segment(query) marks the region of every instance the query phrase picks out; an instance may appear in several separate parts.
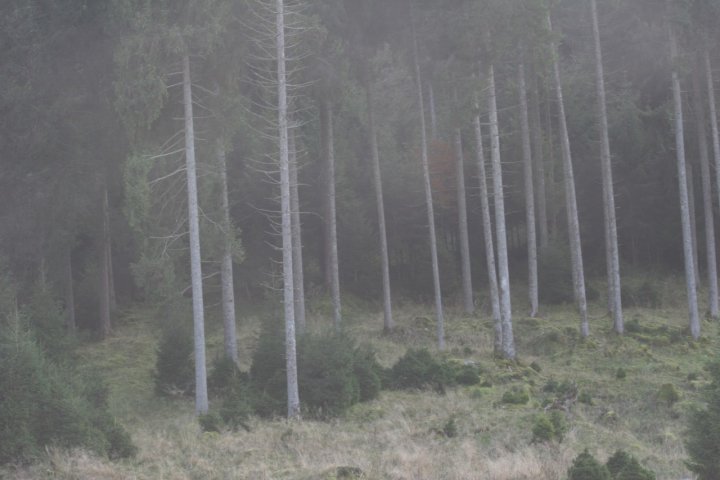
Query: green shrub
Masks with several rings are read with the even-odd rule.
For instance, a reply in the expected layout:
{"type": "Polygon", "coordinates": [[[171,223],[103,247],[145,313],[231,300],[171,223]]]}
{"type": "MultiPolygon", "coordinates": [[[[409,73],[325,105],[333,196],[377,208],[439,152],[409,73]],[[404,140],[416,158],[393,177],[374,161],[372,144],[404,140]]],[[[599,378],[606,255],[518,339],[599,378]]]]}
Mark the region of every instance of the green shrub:
{"type": "Polygon", "coordinates": [[[589,405],[593,405],[593,400],[592,396],[589,392],[585,391],[581,391],[578,397],[578,401],[583,404],[589,405]]]}
{"type": "Polygon", "coordinates": [[[353,371],[358,383],[360,402],[370,401],[378,397],[382,388],[383,367],[378,362],[375,353],[368,347],[355,349],[355,351],[353,371]]]}
{"type": "Polygon", "coordinates": [[[662,299],[661,286],[649,280],[644,280],[641,284],[637,285],[623,283],[621,290],[623,305],[630,307],[658,308],[662,306],[662,299]]]}
{"type": "Polygon", "coordinates": [[[658,401],[664,403],[669,407],[671,406],[680,400],[680,393],[673,384],[668,383],[662,385],[659,390],[657,395],[658,401]]]}
{"type": "Polygon", "coordinates": [[[221,416],[216,412],[212,411],[205,414],[198,416],[198,421],[202,430],[205,432],[220,432],[223,426],[223,420],[221,416]]]}
{"type": "Polygon", "coordinates": [[[555,438],[558,442],[562,442],[566,433],[568,428],[566,418],[562,412],[557,410],[552,410],[550,414],[549,418],[554,430],[555,438]]]}
{"type": "Polygon", "coordinates": [[[447,438],[454,438],[458,436],[458,428],[454,416],[451,416],[447,421],[443,427],[442,432],[447,438]]]}
{"type": "Polygon", "coordinates": [[[533,361],[530,365],[530,368],[539,373],[543,370],[542,369],[540,365],[537,361],[533,361]]]}
{"type": "Polygon", "coordinates": [[[195,375],[194,368],[194,351],[193,334],[190,323],[185,321],[179,321],[174,323],[168,322],[164,326],[158,348],[155,369],[153,376],[155,383],[155,390],[158,395],[171,395],[176,394],[189,395],[194,392],[195,375]]]}
{"type": "Polygon", "coordinates": [[[546,414],[540,414],[536,416],[532,429],[532,443],[542,443],[551,442],[555,437],[555,432],[554,427],[549,418],[546,414]]]}
{"type": "Polygon", "coordinates": [[[529,403],[529,394],[527,389],[519,387],[513,387],[512,389],[505,392],[502,397],[501,402],[505,404],[519,405],[523,405],[529,403]]]}
{"type": "Polygon", "coordinates": [[[638,461],[633,456],[622,450],[618,450],[608,461],[606,466],[613,480],[655,480],[656,477],[654,473],[642,467],[638,461]]]}
{"type": "Polygon", "coordinates": [[[248,373],[241,371],[235,362],[231,358],[226,355],[222,355],[215,358],[212,364],[208,378],[208,392],[212,395],[222,396],[241,385],[246,385],[250,382],[248,373]]]}
{"type": "Polygon", "coordinates": [[[446,386],[452,385],[455,381],[453,373],[449,367],[437,361],[427,349],[410,349],[397,362],[392,368],[389,387],[395,389],[421,389],[429,387],[435,388],[436,390],[443,391],[446,386]]]}
{"type": "Polygon", "coordinates": [[[572,466],[568,469],[568,480],[611,480],[610,474],[607,468],[596,460],[586,449],[574,459],[572,466]]]}
{"type": "Polygon", "coordinates": [[[480,375],[480,370],[477,366],[470,364],[464,364],[455,370],[454,375],[454,380],[457,384],[461,385],[470,386],[479,384],[481,380],[480,375]]]}
{"type": "Polygon", "coordinates": [[[616,379],[621,380],[625,379],[627,377],[627,373],[625,369],[621,367],[619,368],[618,368],[615,375],[616,379]]]}
{"type": "Polygon", "coordinates": [[[712,381],[703,394],[703,399],[706,403],[705,407],[697,409],[690,414],[688,434],[686,441],[686,448],[690,458],[686,463],[689,469],[698,475],[698,480],[708,480],[720,478],[720,359],[709,365],[709,371],[712,381]]]}

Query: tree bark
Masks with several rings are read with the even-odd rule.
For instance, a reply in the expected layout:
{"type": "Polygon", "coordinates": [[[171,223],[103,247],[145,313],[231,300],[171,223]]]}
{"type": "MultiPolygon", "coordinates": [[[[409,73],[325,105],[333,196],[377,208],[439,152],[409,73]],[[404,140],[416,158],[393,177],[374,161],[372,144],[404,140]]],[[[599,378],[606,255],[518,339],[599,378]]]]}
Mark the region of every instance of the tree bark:
{"type": "Polygon", "coordinates": [[[227,176],[226,153],[224,141],[221,137],[217,142],[216,153],[220,173],[221,193],[221,204],[224,235],[224,240],[221,264],[221,299],[223,314],[224,340],[224,350],[226,355],[236,363],[238,362],[238,351],[236,329],[236,319],[234,289],[233,266],[232,250],[234,238],[232,224],[230,218],[230,213],[227,176]]]}
{"type": "Polygon", "coordinates": [[[537,241],[535,213],[535,198],[533,180],[533,162],[531,144],[525,69],[524,64],[520,63],[518,70],[518,75],[520,99],[520,110],[523,158],[525,200],[526,208],[526,226],[528,257],[528,279],[530,310],[530,317],[537,317],[539,301],[538,288],[537,241]]]}
{"type": "Polygon", "coordinates": [[[389,261],[384,204],[377,134],[374,121],[374,105],[372,93],[372,87],[369,82],[366,88],[366,95],[368,114],[368,122],[370,138],[373,174],[373,182],[376,199],[378,218],[378,226],[381,260],[383,291],[384,319],[384,332],[390,332],[395,326],[392,315],[392,309],[391,290],[389,268],[389,261]]]}
{"type": "Polygon", "coordinates": [[[431,129],[431,140],[434,140],[438,138],[437,123],[436,105],[434,91],[432,83],[428,81],[429,109],[431,129]]]}
{"type": "MultiPolygon", "coordinates": [[[[709,52],[706,44],[703,50],[707,91],[708,97],[708,103],[710,110],[710,120],[712,139],[714,158],[714,163],[716,175],[716,182],[718,190],[720,191],[720,136],[718,128],[716,99],[714,89],[714,82],[711,62],[709,52]]],[[[717,198],[720,202],[720,193],[717,198]]]]}
{"type": "Polygon", "coordinates": [[[533,87],[531,90],[531,98],[530,109],[533,144],[535,155],[535,161],[533,162],[534,172],[537,187],[535,191],[537,211],[537,217],[539,244],[541,252],[547,249],[549,241],[548,219],[544,160],[543,147],[543,138],[540,114],[539,96],[537,76],[534,76],[533,87]]]}
{"type": "Polygon", "coordinates": [[[188,217],[193,306],[194,340],[195,372],[195,406],[196,414],[206,414],[209,408],[207,392],[204,321],[204,310],[200,244],[198,202],[196,170],[192,88],[189,57],[186,53],[183,57],[183,78],[185,137],[185,147],[188,199],[188,217]]]}
{"type": "MultiPolygon", "coordinates": [[[[113,255],[112,252],[112,238],[111,233],[108,227],[108,240],[107,253],[108,271],[109,293],[109,302],[111,312],[115,312],[117,309],[117,298],[114,277],[113,255]]],[[[108,223],[109,226],[109,220],[108,223]]]]}
{"type": "Polygon", "coordinates": [[[488,76],[489,86],[488,95],[491,136],[491,148],[495,210],[498,264],[499,293],[500,315],[502,326],[502,354],[505,359],[515,359],[515,348],[512,324],[512,317],[506,229],[505,218],[502,170],[500,151],[500,143],[495,83],[494,66],[490,65],[488,76]]]}
{"type": "Polygon", "coordinates": [[[291,209],[292,215],[293,272],[295,320],[298,332],[302,334],[305,330],[306,326],[303,261],[302,244],[301,211],[300,207],[298,173],[297,149],[294,128],[289,130],[290,180],[291,209]]]}
{"type": "Polygon", "coordinates": [[[335,172],[334,131],[334,123],[331,101],[325,100],[323,104],[326,120],[325,124],[326,128],[324,137],[326,142],[326,154],[327,194],[326,203],[327,207],[325,220],[328,231],[328,247],[325,252],[329,255],[326,259],[329,274],[331,299],[333,307],[333,319],[336,330],[340,330],[342,321],[341,312],[338,255],[336,203],[335,172]]]}
{"type": "Polygon", "coordinates": [[[74,333],[76,330],[76,324],[74,292],[73,267],[72,264],[72,247],[67,247],[65,255],[65,261],[66,265],[65,272],[65,295],[66,317],[66,326],[69,331],[74,333]]]}
{"type": "Polygon", "coordinates": [[[425,111],[423,97],[422,79],[420,69],[417,39],[414,24],[414,19],[411,19],[413,40],[414,66],[417,84],[418,105],[420,110],[421,154],[424,182],[424,187],[430,242],[434,292],[438,348],[443,351],[445,347],[444,320],[437,250],[437,242],[435,225],[433,201],[430,178],[428,154],[428,145],[426,129],[425,111]]]}
{"type": "Polygon", "coordinates": [[[697,218],[695,196],[695,178],[693,165],[690,161],[686,161],[689,209],[691,230],[692,246],[696,288],[700,288],[701,284],[699,264],[697,229],[697,218]]]}
{"type": "Polygon", "coordinates": [[[591,0],[591,9],[592,13],[596,63],[596,83],[600,121],[602,181],[603,185],[603,199],[605,223],[606,253],[606,259],[608,282],[608,291],[609,307],[613,315],[614,329],[619,334],[624,333],[624,323],[622,305],[619,254],[613,180],[608,128],[606,100],[602,54],[599,31],[596,0],[591,0]]]}
{"type": "Polygon", "coordinates": [[[696,63],[693,73],[693,88],[695,103],[696,127],[698,138],[699,155],[701,170],[701,180],[702,188],[705,234],[705,243],[708,283],[708,308],[711,318],[718,319],[719,314],[718,297],[718,286],[715,231],[713,212],[713,204],[710,165],[707,133],[705,105],[701,87],[700,68],[696,63]]]}
{"type": "Polygon", "coordinates": [[[100,252],[99,256],[100,272],[100,334],[103,339],[109,335],[111,327],[110,290],[109,275],[110,277],[109,266],[109,228],[107,187],[104,184],[102,195],[102,226],[100,252]]]}
{"type": "Polygon", "coordinates": [[[292,222],[291,218],[289,164],[288,126],[286,58],[285,47],[285,9],[283,0],[276,0],[276,38],[277,68],[278,118],[279,142],[279,165],[281,185],[282,254],[283,262],[283,292],[285,325],[287,397],[288,418],[300,418],[300,403],[298,387],[294,309],[294,298],[292,240],[292,222]]]}
{"type": "Polygon", "coordinates": [[[458,208],[459,240],[460,244],[463,299],[463,306],[466,314],[472,314],[474,310],[474,305],[472,285],[468,227],[466,195],[464,169],[464,157],[462,147],[462,142],[461,131],[458,127],[455,132],[456,185],[458,208]]]}
{"type": "Polygon", "coordinates": [[[497,278],[497,270],[496,266],[494,244],[486,177],[485,160],[479,107],[476,103],[476,114],[474,118],[474,125],[476,141],[476,159],[480,192],[481,209],[483,225],[483,232],[485,243],[486,260],[489,285],[492,316],[494,327],[494,354],[499,357],[502,353],[502,324],[500,312],[500,305],[497,278]]]}
{"type": "MultiPolygon", "coordinates": [[[[571,253],[572,271],[574,291],[575,298],[581,319],[581,335],[586,338],[589,334],[589,326],[587,314],[587,306],[579,224],[571,152],[566,120],[557,51],[557,47],[553,41],[552,46],[552,63],[555,87],[559,113],[559,121],[562,152],[564,184],[566,204],[569,240],[571,253]]],[[[549,13],[547,19],[549,30],[553,30],[549,13]]]]}
{"type": "Polygon", "coordinates": [[[690,329],[692,337],[697,340],[700,335],[700,324],[697,301],[696,280],[696,274],[694,269],[692,237],[688,196],[688,185],[686,175],[686,165],[684,139],[683,110],[681,89],[677,65],[678,57],[676,36],[670,25],[669,30],[672,67],[672,83],[674,107],[674,118],[680,203],[683,240],[684,261],[685,265],[690,329]]]}

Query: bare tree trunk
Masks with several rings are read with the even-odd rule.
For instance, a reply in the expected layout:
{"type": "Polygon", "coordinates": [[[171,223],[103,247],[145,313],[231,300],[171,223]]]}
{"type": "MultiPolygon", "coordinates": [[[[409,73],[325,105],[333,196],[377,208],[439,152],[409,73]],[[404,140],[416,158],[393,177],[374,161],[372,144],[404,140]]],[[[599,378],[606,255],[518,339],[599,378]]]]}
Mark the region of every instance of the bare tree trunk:
{"type": "Polygon", "coordinates": [[[462,142],[461,131],[458,127],[455,132],[456,185],[457,191],[459,235],[460,246],[463,296],[463,305],[465,313],[472,314],[474,310],[474,305],[471,274],[468,228],[466,194],[464,170],[464,157],[462,147],[462,142]]]}
{"type": "Polygon", "coordinates": [[[539,96],[537,81],[537,76],[535,76],[531,93],[530,113],[532,124],[532,130],[533,146],[535,153],[535,160],[533,164],[536,183],[535,195],[536,199],[539,242],[541,252],[547,248],[549,242],[548,219],[546,193],[545,171],[543,149],[543,138],[540,115],[539,96]]]}
{"type": "Polygon", "coordinates": [[[74,297],[74,285],[72,259],[72,248],[68,246],[66,250],[65,257],[66,268],[65,269],[65,295],[66,317],[66,326],[69,331],[74,333],[76,329],[75,302],[74,297]]]}
{"type": "Polygon", "coordinates": [[[686,175],[682,95],[679,77],[677,70],[678,55],[677,50],[677,41],[672,26],[669,30],[672,67],[672,82],[674,105],[674,116],[676,144],[679,190],[685,266],[690,328],[692,337],[697,340],[700,335],[700,324],[697,301],[696,280],[696,274],[694,269],[692,237],[688,197],[688,185],[686,175]]]}
{"type": "Polygon", "coordinates": [[[188,199],[188,217],[190,252],[192,288],[194,335],[195,369],[195,402],[196,414],[206,414],[209,408],[207,390],[206,362],[205,351],[204,313],[199,222],[195,151],[195,141],[192,88],[189,57],[186,53],[183,58],[183,78],[185,137],[185,147],[188,199]]]}
{"type": "Polygon", "coordinates": [[[495,216],[497,243],[500,315],[502,326],[502,354],[505,359],[515,359],[515,348],[512,324],[512,317],[506,229],[505,218],[502,170],[500,151],[500,143],[494,69],[492,64],[488,72],[489,88],[489,97],[488,95],[491,134],[491,148],[495,210],[495,216]]]}
{"type": "Polygon", "coordinates": [[[601,159],[603,190],[603,199],[605,219],[606,258],[608,281],[608,289],[609,307],[613,314],[614,326],[615,331],[621,335],[624,331],[624,323],[622,305],[619,254],[615,208],[611,158],[608,129],[606,100],[602,54],[599,31],[596,0],[591,0],[591,8],[592,12],[596,62],[596,82],[600,123],[601,145],[601,159]]]}
{"type": "MultiPolygon", "coordinates": [[[[708,99],[708,103],[710,110],[710,119],[712,138],[717,187],[720,189],[720,136],[718,128],[716,99],[714,89],[714,82],[711,62],[709,52],[706,44],[703,52],[704,58],[705,70],[708,99]]],[[[720,201],[720,194],[717,199],[720,201]]]]}
{"type": "Polygon", "coordinates": [[[114,278],[113,256],[112,251],[112,238],[109,228],[108,231],[108,246],[107,251],[108,273],[109,291],[110,307],[110,311],[114,313],[117,309],[117,299],[114,278]]]}
{"type": "Polygon", "coordinates": [[[535,215],[535,198],[533,180],[533,164],[530,133],[528,106],[524,63],[520,63],[518,70],[518,75],[520,95],[521,123],[525,198],[526,208],[526,225],[528,256],[528,280],[530,308],[530,316],[533,318],[537,316],[539,302],[538,287],[537,241],[535,215]]]}
{"type": "Polygon", "coordinates": [[[433,86],[431,82],[428,82],[429,107],[431,130],[431,140],[434,140],[438,138],[437,123],[436,105],[433,86]]]}
{"type": "Polygon", "coordinates": [[[696,288],[700,288],[701,284],[698,251],[699,251],[697,233],[697,213],[696,213],[694,169],[691,162],[687,161],[686,164],[688,190],[689,210],[691,226],[691,233],[693,253],[693,261],[694,267],[696,288]]]}
{"type": "Polygon", "coordinates": [[[297,149],[295,137],[294,126],[289,132],[289,150],[290,162],[289,166],[292,221],[294,296],[295,319],[298,333],[304,333],[306,326],[303,261],[302,244],[302,234],[299,193],[297,149]]]}
{"type": "Polygon", "coordinates": [[[555,193],[557,189],[556,174],[555,141],[552,117],[552,111],[551,88],[548,84],[546,87],[546,106],[545,115],[548,158],[549,162],[548,181],[550,185],[550,191],[552,192],[548,198],[549,221],[550,223],[549,228],[550,238],[557,241],[558,229],[558,218],[559,214],[558,207],[558,202],[555,193]]]}
{"type": "MultiPolygon", "coordinates": [[[[569,238],[571,254],[574,294],[581,318],[581,335],[586,338],[589,334],[589,327],[587,313],[587,307],[580,233],[571,152],[565,112],[556,45],[552,43],[553,70],[556,94],[559,111],[560,137],[561,137],[564,181],[569,238]]],[[[550,31],[552,31],[550,15],[548,13],[547,20],[550,31]]]]}
{"type": "Polygon", "coordinates": [[[221,137],[217,142],[216,151],[220,175],[221,191],[221,204],[223,219],[224,241],[221,265],[221,299],[223,314],[224,340],[224,350],[226,355],[236,363],[238,362],[238,351],[236,329],[236,318],[234,292],[233,263],[232,252],[234,237],[232,224],[230,218],[230,213],[227,176],[226,153],[224,141],[221,137]]]}
{"type": "Polygon", "coordinates": [[[298,387],[294,306],[293,262],[292,247],[292,230],[289,165],[288,125],[286,60],[285,45],[285,9],[283,0],[276,0],[276,26],[278,110],[279,148],[280,153],[279,162],[281,185],[281,194],[283,281],[285,328],[287,389],[288,401],[288,418],[298,418],[300,414],[300,403],[298,387]]]}
{"type": "Polygon", "coordinates": [[[342,322],[341,313],[338,256],[337,233],[336,200],[335,181],[335,163],[333,122],[333,114],[331,102],[326,100],[322,103],[325,110],[326,123],[325,121],[326,131],[324,136],[326,143],[326,151],[327,196],[326,203],[327,207],[326,216],[326,224],[328,229],[329,239],[329,247],[326,251],[329,256],[325,261],[329,264],[330,284],[330,290],[333,307],[333,317],[335,328],[339,331],[342,322]]]}
{"type": "Polygon", "coordinates": [[[421,134],[421,151],[424,182],[425,199],[426,203],[430,242],[435,302],[435,309],[437,328],[437,337],[439,350],[445,350],[444,321],[437,249],[437,242],[435,226],[434,211],[430,178],[428,154],[428,146],[426,129],[425,112],[423,97],[422,79],[420,71],[419,58],[416,34],[414,26],[414,19],[411,19],[413,40],[414,65],[417,83],[418,105],[420,110],[421,134]]]}
{"type": "Polygon", "coordinates": [[[491,309],[494,328],[494,352],[496,356],[502,355],[502,326],[497,279],[497,270],[495,261],[494,244],[486,178],[485,161],[479,107],[476,100],[476,109],[477,113],[474,118],[474,123],[476,142],[476,159],[480,192],[481,209],[483,224],[483,232],[485,243],[486,260],[489,284],[491,309]]]}
{"type": "Polygon", "coordinates": [[[695,103],[696,126],[698,137],[700,160],[705,230],[705,240],[708,283],[708,307],[711,318],[718,319],[719,315],[718,294],[718,286],[715,231],[713,212],[712,188],[707,133],[705,105],[701,87],[700,65],[696,63],[693,73],[693,87],[695,103]]]}
{"type": "Polygon", "coordinates": [[[383,194],[378,143],[377,138],[377,134],[374,121],[374,106],[372,92],[372,87],[369,80],[366,89],[366,95],[368,114],[368,122],[370,134],[373,174],[373,181],[376,199],[378,216],[378,225],[381,259],[383,290],[384,320],[384,332],[390,332],[395,326],[392,315],[391,287],[390,283],[389,260],[383,194]]]}
{"type": "Polygon", "coordinates": [[[110,278],[109,265],[109,228],[107,188],[104,184],[102,196],[102,226],[100,252],[99,256],[100,270],[100,332],[101,338],[105,338],[109,335],[111,328],[110,287],[109,278],[110,278]]]}

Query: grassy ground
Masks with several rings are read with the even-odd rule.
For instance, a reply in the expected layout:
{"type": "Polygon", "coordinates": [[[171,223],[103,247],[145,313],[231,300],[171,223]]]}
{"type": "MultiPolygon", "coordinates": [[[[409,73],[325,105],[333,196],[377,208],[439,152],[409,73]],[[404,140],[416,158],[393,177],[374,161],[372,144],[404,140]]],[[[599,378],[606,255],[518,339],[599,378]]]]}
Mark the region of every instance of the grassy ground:
{"type": "MultiPolygon", "coordinates": [[[[591,308],[591,339],[582,343],[577,336],[578,320],[571,306],[546,308],[537,320],[514,314],[519,364],[492,361],[492,328],[486,314],[471,318],[449,308],[446,328],[449,357],[479,363],[485,370],[486,387],[458,387],[442,395],[432,392],[383,392],[378,400],[356,406],[340,418],[330,422],[252,419],[250,432],[202,433],[194,419],[192,399],[161,399],[154,395],[151,372],[158,331],[151,311],[131,310],[122,316],[112,338],[103,343],[82,346],[80,353],[85,364],[99,367],[111,386],[111,409],[128,428],[141,451],[135,459],[113,463],[81,451],[65,452],[50,450],[44,460],[23,470],[0,471],[0,477],[78,479],[338,479],[338,467],[357,467],[372,479],[510,479],[561,480],[574,456],[586,447],[603,461],[618,448],[626,449],[658,474],[658,480],[677,480],[691,477],[684,467],[683,434],[686,411],[694,403],[705,376],[703,366],[718,350],[718,326],[704,321],[702,341],[688,342],[681,284],[667,281],[660,292],[663,307],[655,309],[627,308],[626,319],[640,325],[622,339],[611,333],[611,321],[597,304],[591,308]],[[532,444],[532,424],[554,394],[543,391],[550,380],[576,382],[580,391],[592,398],[591,404],[577,402],[567,415],[569,430],[562,443],[532,444]],[[516,386],[531,394],[527,405],[509,406],[501,403],[502,394],[516,386]],[[671,384],[680,392],[680,400],[671,405],[657,398],[662,384],[671,384]],[[459,431],[452,439],[437,433],[453,417],[459,431]],[[625,378],[617,378],[619,369],[625,370],[625,378]]],[[[409,304],[396,306],[397,331],[387,337],[380,334],[382,319],[376,308],[348,301],[345,305],[347,328],[360,342],[371,342],[384,365],[391,365],[409,347],[434,346],[434,328],[430,307],[409,304]]],[[[261,315],[248,310],[239,316],[242,364],[246,369],[260,330],[261,315]]],[[[318,330],[330,327],[327,305],[319,301],[310,311],[310,328],[318,330]]],[[[221,348],[221,324],[214,314],[208,321],[209,358],[221,348]]]]}

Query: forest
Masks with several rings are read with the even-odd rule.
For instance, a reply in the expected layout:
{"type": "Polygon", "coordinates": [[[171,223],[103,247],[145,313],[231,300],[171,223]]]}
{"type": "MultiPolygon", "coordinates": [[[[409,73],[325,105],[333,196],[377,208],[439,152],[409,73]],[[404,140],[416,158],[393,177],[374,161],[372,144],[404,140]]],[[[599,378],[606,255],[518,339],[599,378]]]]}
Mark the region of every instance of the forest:
{"type": "Polygon", "coordinates": [[[720,480],[720,316],[716,224],[720,219],[720,133],[715,78],[720,67],[720,0],[3,0],[0,11],[0,478],[474,479],[720,480]]]}

